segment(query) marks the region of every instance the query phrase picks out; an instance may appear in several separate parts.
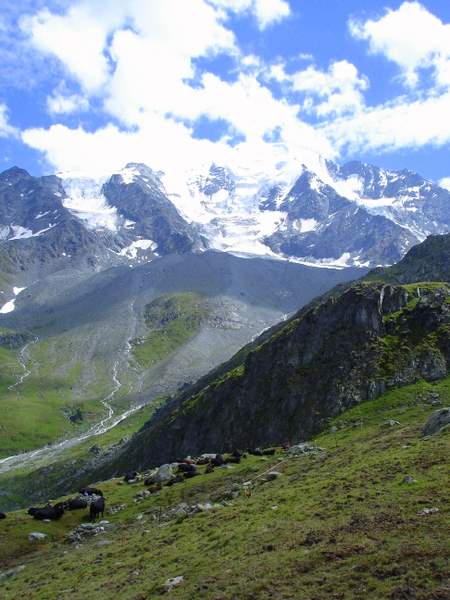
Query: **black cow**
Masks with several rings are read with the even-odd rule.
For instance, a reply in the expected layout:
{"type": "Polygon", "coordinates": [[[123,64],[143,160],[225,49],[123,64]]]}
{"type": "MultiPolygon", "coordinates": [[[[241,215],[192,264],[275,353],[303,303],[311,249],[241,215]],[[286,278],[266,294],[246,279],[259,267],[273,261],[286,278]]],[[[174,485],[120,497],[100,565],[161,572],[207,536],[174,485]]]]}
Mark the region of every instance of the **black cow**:
{"type": "Polygon", "coordinates": [[[93,495],[99,496],[103,496],[103,494],[101,490],[96,488],[91,487],[87,487],[79,490],[79,493],[82,495],[92,496],[93,495]]]}
{"type": "Polygon", "coordinates": [[[103,518],[104,514],[105,504],[105,500],[103,497],[99,497],[90,504],[90,518],[93,523],[96,519],[99,514],[103,518]]]}
{"type": "Polygon", "coordinates": [[[138,474],[136,471],[129,471],[131,472],[127,472],[124,477],[124,482],[128,483],[129,482],[134,480],[137,478],[138,474]]]}
{"type": "Polygon", "coordinates": [[[65,502],[65,506],[66,510],[75,510],[87,508],[88,504],[87,500],[83,498],[77,497],[76,498],[72,498],[65,502]]]}
{"type": "Polygon", "coordinates": [[[28,513],[32,515],[34,519],[39,520],[57,520],[61,518],[64,513],[64,503],[58,503],[54,506],[48,506],[40,508],[33,508],[29,509],[28,513]]]}
{"type": "Polygon", "coordinates": [[[1,520],[6,518],[6,514],[4,512],[0,512],[0,520],[1,520]]]}
{"type": "Polygon", "coordinates": [[[197,468],[195,464],[190,464],[182,462],[178,464],[178,472],[186,474],[187,473],[195,473],[197,472],[197,468]]]}
{"type": "Polygon", "coordinates": [[[215,457],[210,460],[210,462],[213,466],[217,467],[221,466],[225,464],[224,461],[223,457],[221,454],[217,454],[215,457]]]}

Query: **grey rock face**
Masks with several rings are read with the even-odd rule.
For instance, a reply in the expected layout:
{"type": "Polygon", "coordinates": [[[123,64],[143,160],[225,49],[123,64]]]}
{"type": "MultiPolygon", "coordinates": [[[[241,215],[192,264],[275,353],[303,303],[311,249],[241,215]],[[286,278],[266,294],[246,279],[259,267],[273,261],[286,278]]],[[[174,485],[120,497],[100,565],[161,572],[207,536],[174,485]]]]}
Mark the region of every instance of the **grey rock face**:
{"type": "Polygon", "coordinates": [[[158,174],[142,164],[129,163],[126,168],[132,169],[135,174],[131,181],[125,180],[122,175],[113,175],[103,187],[103,192],[110,205],[116,207],[123,217],[135,223],[133,230],[133,238],[138,239],[140,237],[147,240],[153,240],[157,245],[158,254],[183,253],[205,247],[204,243],[194,227],[185,221],[167,196],[158,174]]]}
{"type": "Polygon", "coordinates": [[[450,423],[450,408],[444,408],[434,412],[428,420],[424,427],[422,431],[422,436],[428,436],[437,433],[450,423]]]}

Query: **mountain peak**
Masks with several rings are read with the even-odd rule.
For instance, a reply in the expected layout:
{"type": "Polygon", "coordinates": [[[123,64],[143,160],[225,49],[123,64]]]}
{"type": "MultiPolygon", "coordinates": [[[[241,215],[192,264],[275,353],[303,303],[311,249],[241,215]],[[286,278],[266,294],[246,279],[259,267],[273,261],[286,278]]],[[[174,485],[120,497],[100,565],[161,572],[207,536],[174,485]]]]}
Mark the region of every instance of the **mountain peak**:
{"type": "Polygon", "coordinates": [[[31,176],[26,170],[21,168],[17,166],[14,166],[0,173],[0,180],[5,181],[7,180],[12,181],[16,181],[20,179],[26,178],[30,178],[31,176]]]}

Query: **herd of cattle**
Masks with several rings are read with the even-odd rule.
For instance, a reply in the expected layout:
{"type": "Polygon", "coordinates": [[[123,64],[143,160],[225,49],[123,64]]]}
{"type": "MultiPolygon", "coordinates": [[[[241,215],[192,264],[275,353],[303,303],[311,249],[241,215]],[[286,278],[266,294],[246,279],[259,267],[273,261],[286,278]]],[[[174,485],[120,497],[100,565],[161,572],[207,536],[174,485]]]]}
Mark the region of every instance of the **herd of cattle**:
{"type": "MultiPolygon", "coordinates": [[[[142,480],[151,494],[159,492],[163,486],[170,486],[184,481],[200,474],[198,466],[205,466],[204,473],[212,473],[216,467],[222,467],[231,463],[239,463],[247,455],[239,450],[235,450],[228,455],[216,454],[204,454],[197,458],[188,457],[175,463],[164,465],[143,476],[134,471],[126,473],[124,477],[124,483],[134,483],[142,480]]],[[[103,493],[100,489],[92,487],[85,487],[79,490],[79,495],[68,500],[54,504],[49,503],[41,507],[32,507],[28,509],[28,514],[37,520],[43,521],[60,519],[66,511],[89,509],[89,516],[93,523],[100,515],[103,519],[105,508],[105,499],[103,493]]],[[[254,450],[247,450],[249,454],[261,456],[274,454],[275,450],[271,448],[262,450],[258,448],[254,450]]],[[[6,518],[6,514],[0,511],[0,520],[6,518]]]]}

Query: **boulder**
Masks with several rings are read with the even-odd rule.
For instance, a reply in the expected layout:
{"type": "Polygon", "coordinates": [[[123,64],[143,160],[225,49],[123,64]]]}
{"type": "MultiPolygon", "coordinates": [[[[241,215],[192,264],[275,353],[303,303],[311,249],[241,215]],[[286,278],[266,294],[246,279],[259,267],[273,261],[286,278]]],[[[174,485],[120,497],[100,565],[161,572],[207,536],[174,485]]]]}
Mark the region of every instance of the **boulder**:
{"type": "Polygon", "coordinates": [[[0,572],[0,582],[4,580],[14,576],[21,572],[21,571],[25,569],[25,565],[19,565],[19,566],[7,570],[2,572],[0,572]]]}
{"type": "Polygon", "coordinates": [[[171,480],[175,477],[171,464],[164,464],[157,469],[155,473],[154,473],[149,477],[145,480],[146,486],[152,483],[161,484],[166,483],[171,480]]]}
{"type": "Polygon", "coordinates": [[[293,445],[288,449],[288,453],[293,456],[296,456],[304,454],[310,454],[319,453],[324,450],[321,448],[305,442],[306,443],[301,443],[293,445]]]}
{"type": "Polygon", "coordinates": [[[437,433],[443,429],[446,425],[450,424],[450,408],[448,407],[436,411],[432,414],[426,423],[422,431],[422,436],[428,436],[437,433]]]}
{"type": "Polygon", "coordinates": [[[47,534],[40,532],[31,532],[28,537],[30,542],[34,542],[43,541],[47,536],[47,534]]]}
{"type": "Polygon", "coordinates": [[[179,576],[171,578],[170,578],[166,580],[163,587],[166,592],[170,592],[175,588],[183,584],[184,582],[184,576],[179,576]]]}

